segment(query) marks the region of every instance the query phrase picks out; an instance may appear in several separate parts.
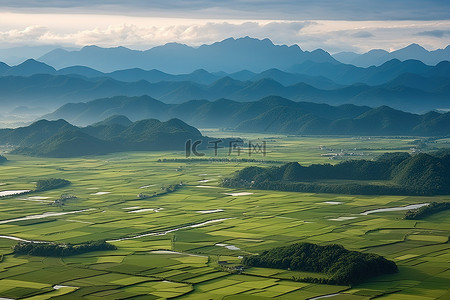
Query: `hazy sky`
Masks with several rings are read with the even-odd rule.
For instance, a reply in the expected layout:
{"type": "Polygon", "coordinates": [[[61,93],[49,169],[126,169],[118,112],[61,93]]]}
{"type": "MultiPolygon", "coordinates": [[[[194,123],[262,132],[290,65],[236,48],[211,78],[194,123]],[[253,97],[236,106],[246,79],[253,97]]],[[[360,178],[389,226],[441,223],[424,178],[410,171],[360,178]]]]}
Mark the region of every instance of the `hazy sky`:
{"type": "Polygon", "coordinates": [[[230,37],[236,38],[246,36],[261,38],[269,38],[276,44],[297,44],[304,50],[322,48],[330,52],[349,51],[363,52],[375,48],[390,50],[401,48],[412,43],[418,43],[430,50],[447,46],[450,42],[450,1],[446,0],[340,0],[224,0],[168,0],[164,1],[70,0],[42,0],[0,1],[0,48],[27,45],[58,45],[70,47],[96,44],[103,47],[124,46],[136,49],[146,49],[169,42],[178,42],[195,46],[206,43],[210,43],[230,37]]]}

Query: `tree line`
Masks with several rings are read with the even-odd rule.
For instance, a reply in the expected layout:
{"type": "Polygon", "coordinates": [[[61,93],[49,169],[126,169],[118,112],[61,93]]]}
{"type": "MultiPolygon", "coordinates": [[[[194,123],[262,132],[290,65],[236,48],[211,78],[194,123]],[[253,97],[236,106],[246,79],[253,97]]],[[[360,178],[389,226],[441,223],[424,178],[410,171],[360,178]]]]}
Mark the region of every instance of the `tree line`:
{"type": "Polygon", "coordinates": [[[75,245],[69,244],[46,243],[26,242],[20,242],[13,247],[14,254],[30,255],[34,256],[55,257],[60,257],[69,256],[95,251],[115,250],[117,247],[104,241],[91,241],[84,243],[75,245]]]}
{"type": "Polygon", "coordinates": [[[431,202],[429,205],[418,208],[417,209],[409,210],[405,213],[405,215],[404,219],[411,220],[415,220],[422,219],[433,214],[446,210],[450,210],[450,202],[444,202],[440,203],[436,202],[431,202]]]}
{"type": "Polygon", "coordinates": [[[207,162],[222,162],[226,163],[231,162],[235,163],[244,162],[260,163],[277,164],[282,164],[283,162],[284,161],[270,160],[261,159],[243,158],[225,158],[215,157],[212,157],[208,158],[168,158],[158,159],[157,162],[173,162],[186,163],[207,162]]]}
{"type": "Polygon", "coordinates": [[[263,189],[305,192],[339,193],[344,194],[385,194],[408,195],[423,195],[446,194],[450,192],[450,151],[436,155],[421,153],[413,156],[403,152],[396,153],[386,153],[374,161],[364,160],[348,160],[335,165],[327,164],[313,164],[309,166],[303,166],[296,162],[291,162],[279,167],[275,166],[266,168],[252,166],[243,169],[235,173],[233,177],[224,179],[222,185],[226,187],[243,187],[263,189]],[[337,183],[322,182],[324,180],[342,180],[337,183]],[[381,184],[371,184],[371,181],[385,181],[381,184]],[[344,180],[358,180],[358,182],[349,182],[344,180]]]}

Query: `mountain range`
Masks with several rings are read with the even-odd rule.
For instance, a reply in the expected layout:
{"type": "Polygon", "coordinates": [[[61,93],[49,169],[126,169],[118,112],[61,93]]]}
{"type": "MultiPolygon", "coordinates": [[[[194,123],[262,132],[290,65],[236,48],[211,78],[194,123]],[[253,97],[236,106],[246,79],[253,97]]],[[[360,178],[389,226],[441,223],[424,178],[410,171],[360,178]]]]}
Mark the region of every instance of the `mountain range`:
{"type": "Polygon", "coordinates": [[[362,83],[370,85],[380,85],[395,79],[399,76],[407,74],[413,74],[428,77],[450,77],[450,62],[446,61],[441,62],[434,66],[429,66],[418,60],[411,60],[401,61],[397,59],[393,59],[377,67],[362,68],[346,64],[320,63],[309,61],[291,66],[285,71],[275,68],[271,68],[258,73],[245,70],[232,73],[219,72],[211,73],[203,69],[198,69],[190,73],[174,75],[154,69],[150,70],[145,70],[138,68],[119,70],[108,73],[104,73],[88,67],[74,66],[57,70],[51,66],[33,59],[29,59],[19,65],[13,66],[0,62],[0,77],[16,76],[27,77],[40,74],[46,74],[56,76],[71,76],[90,80],[95,79],[108,78],[124,82],[135,82],[143,80],[153,83],[166,82],[193,82],[207,85],[225,77],[229,77],[235,80],[244,81],[257,81],[263,79],[272,79],[284,85],[292,85],[302,82],[313,86],[317,88],[330,89],[358,83],[362,83]]]}
{"type": "Polygon", "coordinates": [[[405,135],[428,136],[446,135],[450,134],[450,113],[443,114],[435,112],[431,112],[420,115],[397,110],[384,106],[373,108],[348,104],[336,106],[306,102],[295,102],[281,97],[273,96],[250,102],[239,102],[223,99],[214,101],[198,100],[177,104],[167,104],[147,96],[135,97],[123,97],[118,97],[99,99],[84,103],[73,103],[64,105],[54,112],[43,117],[50,120],[63,118],[73,123],[86,125],[114,115],[123,115],[132,120],[151,118],[165,119],[178,118],[196,127],[211,128],[225,128],[245,132],[262,132],[292,134],[325,134],[360,135],[405,135]]]}
{"type": "Polygon", "coordinates": [[[305,74],[297,74],[285,72],[275,68],[269,69],[260,73],[256,73],[245,70],[229,74],[224,72],[210,73],[203,69],[199,69],[187,74],[181,74],[175,75],[163,72],[155,69],[149,70],[145,70],[138,68],[119,70],[108,73],[104,73],[88,67],[76,66],[69,67],[58,70],[44,63],[31,59],[29,59],[24,62],[15,66],[9,66],[4,63],[0,62],[0,77],[16,76],[27,77],[34,75],[42,74],[70,76],[87,79],[91,79],[110,78],[118,81],[129,82],[134,82],[144,80],[151,83],[166,82],[193,82],[207,85],[225,77],[229,77],[236,80],[245,81],[255,81],[266,78],[274,79],[284,85],[288,85],[303,82],[314,86],[318,88],[334,88],[342,86],[322,76],[309,76],[305,74]]]}
{"type": "Polygon", "coordinates": [[[107,72],[130,68],[158,69],[174,73],[190,73],[197,69],[204,68],[211,71],[228,71],[224,66],[230,68],[239,67],[228,72],[234,72],[248,69],[258,72],[271,68],[280,68],[284,65],[296,64],[308,60],[319,62],[340,62],[361,67],[378,66],[392,59],[398,59],[402,61],[413,59],[421,61],[429,65],[435,65],[442,61],[450,61],[450,47],[429,51],[417,44],[411,44],[403,48],[391,52],[381,49],[373,49],[365,53],[342,52],[331,55],[320,49],[310,52],[301,50],[298,46],[275,45],[268,39],[261,40],[248,37],[235,39],[231,38],[215,43],[198,47],[191,47],[176,43],[170,43],[143,51],[132,50],[124,47],[108,48],[103,48],[95,46],[88,46],[81,49],[69,48],[62,48],[55,45],[39,46],[29,46],[0,49],[0,59],[10,64],[18,64],[29,58],[37,59],[48,63],[58,69],[77,65],[89,67],[107,72]],[[276,64],[268,66],[268,61],[263,60],[267,57],[276,64]]]}
{"type": "Polygon", "coordinates": [[[419,61],[406,61],[392,60],[378,67],[360,68],[350,65],[327,63],[315,63],[310,61],[291,67],[291,73],[277,69],[271,69],[258,73],[243,71],[230,74],[222,73],[210,73],[204,70],[197,70],[190,74],[172,75],[156,70],[145,71],[141,69],[133,69],[104,73],[84,67],[74,67],[58,70],[46,64],[31,59],[19,65],[11,67],[5,64],[0,64],[0,106],[12,108],[22,105],[33,106],[46,106],[54,109],[63,104],[70,102],[78,102],[119,95],[132,96],[148,95],[167,103],[180,103],[194,99],[214,100],[224,98],[240,101],[254,101],[267,96],[276,95],[298,101],[308,101],[320,103],[339,104],[349,103],[374,106],[387,105],[399,109],[415,112],[422,112],[434,109],[444,109],[449,107],[450,83],[450,62],[442,62],[435,66],[428,66],[419,61]]]}
{"type": "Polygon", "coordinates": [[[323,103],[334,105],[351,104],[375,107],[386,105],[393,108],[416,113],[422,113],[432,110],[448,110],[450,106],[450,61],[440,61],[447,58],[450,47],[430,52],[415,44],[393,52],[381,52],[377,50],[359,56],[355,54],[335,55],[340,61],[368,58],[378,57],[378,66],[362,67],[341,63],[323,50],[303,51],[297,46],[275,45],[268,39],[261,40],[247,37],[236,39],[231,38],[209,45],[203,45],[197,48],[173,43],[143,51],[131,50],[123,47],[105,48],[90,46],[74,51],[59,49],[46,54],[39,61],[31,59],[13,67],[0,62],[0,109],[13,112],[16,116],[30,115],[29,111],[38,108],[49,111],[69,102],[83,102],[105,97],[146,95],[164,102],[177,104],[192,100],[215,100],[223,98],[243,102],[254,101],[274,95],[297,101],[323,103]],[[427,66],[423,61],[436,64],[427,66]],[[411,56],[422,60],[410,60],[411,56]]]}
{"type": "Polygon", "coordinates": [[[191,47],[183,44],[173,43],[155,47],[145,51],[132,50],[124,47],[108,48],[103,48],[96,46],[87,46],[77,51],[69,51],[61,49],[56,49],[42,56],[38,59],[56,68],[61,68],[78,65],[90,67],[105,72],[110,72],[115,70],[131,68],[158,69],[165,72],[178,73],[188,73],[198,69],[204,69],[215,72],[221,71],[228,72],[234,72],[246,69],[256,72],[260,72],[270,68],[279,68],[283,69],[295,64],[301,63],[309,60],[319,62],[325,62],[338,63],[327,51],[319,49],[310,52],[304,51],[298,46],[275,45],[268,39],[261,40],[248,37],[235,39],[230,38],[208,45],[202,45],[197,48],[191,47]]]}
{"type": "Polygon", "coordinates": [[[310,52],[304,51],[297,45],[274,45],[268,38],[263,40],[247,37],[235,39],[230,38],[208,45],[202,45],[196,48],[176,43],[170,43],[143,51],[132,50],[124,47],[108,48],[103,48],[96,46],[87,46],[79,50],[71,51],[56,48],[38,59],[58,69],[77,65],[89,67],[106,72],[111,72],[116,70],[132,68],[157,69],[172,73],[189,73],[198,69],[204,69],[214,72],[224,71],[230,73],[237,72],[245,69],[255,72],[260,72],[272,68],[285,69],[293,65],[302,63],[307,61],[335,63],[341,62],[363,67],[378,66],[392,59],[406,60],[415,59],[430,65],[435,65],[442,61],[450,61],[450,47],[429,51],[416,44],[412,44],[404,48],[390,52],[379,49],[375,49],[363,54],[359,54],[351,52],[343,52],[332,55],[322,49],[318,49],[310,52]]]}
{"type": "MultiPolygon", "coordinates": [[[[19,64],[25,61],[30,58],[37,59],[42,56],[55,49],[62,48],[58,45],[27,45],[25,46],[19,46],[4,48],[0,48],[0,60],[8,64],[13,65],[19,64]]],[[[64,47],[64,49],[69,50],[77,50],[77,48],[70,48],[64,47]]]]}
{"type": "Polygon", "coordinates": [[[112,117],[101,122],[85,127],[77,127],[62,119],[53,121],[40,120],[28,126],[14,129],[0,129],[0,142],[18,147],[12,153],[36,156],[53,157],[69,157],[104,154],[123,151],[174,150],[184,150],[186,140],[208,140],[195,128],[177,119],[172,119],[165,122],[161,122],[155,119],[148,119],[132,122],[124,117],[112,117]]]}
{"type": "Polygon", "coordinates": [[[414,60],[419,60],[428,65],[435,65],[442,61],[450,61],[450,45],[443,49],[440,49],[429,51],[417,44],[412,44],[404,48],[390,52],[380,49],[374,49],[362,54],[351,52],[342,52],[331,55],[337,60],[346,64],[350,64],[361,67],[378,66],[392,59],[398,59],[402,61],[413,59],[414,60]]]}

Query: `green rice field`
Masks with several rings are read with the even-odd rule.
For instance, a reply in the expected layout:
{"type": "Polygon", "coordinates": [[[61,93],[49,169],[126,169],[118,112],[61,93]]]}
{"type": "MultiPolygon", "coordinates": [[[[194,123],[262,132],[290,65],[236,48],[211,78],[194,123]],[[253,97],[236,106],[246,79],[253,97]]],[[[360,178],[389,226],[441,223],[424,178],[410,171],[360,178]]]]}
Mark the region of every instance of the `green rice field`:
{"type": "MultiPolygon", "coordinates": [[[[67,159],[38,158],[5,154],[9,161],[0,167],[0,191],[34,189],[36,180],[44,178],[62,178],[73,182],[70,186],[54,190],[0,198],[0,298],[13,299],[246,299],[307,299],[336,294],[324,299],[402,299],[409,300],[450,299],[450,216],[447,210],[421,220],[403,220],[405,211],[380,212],[363,215],[365,211],[432,202],[450,201],[450,196],[370,196],[300,193],[253,190],[234,190],[220,187],[220,181],[234,172],[250,165],[269,166],[273,164],[261,162],[174,161],[160,162],[159,159],[185,159],[185,152],[155,152],[118,153],[109,155],[67,159]],[[310,242],[320,244],[340,243],[348,249],[379,254],[398,263],[399,273],[378,277],[359,285],[351,286],[324,285],[293,281],[293,277],[323,277],[327,275],[262,268],[235,269],[243,255],[254,254],[270,248],[289,245],[296,242],[310,242]],[[87,253],[63,258],[12,255],[12,247],[18,240],[75,243],[104,239],[117,246],[117,250],[87,253]],[[140,200],[137,195],[143,193],[150,196],[173,184],[182,184],[175,192],[140,200]],[[68,199],[63,206],[49,205],[62,194],[76,195],[77,199],[68,199]]],[[[228,149],[219,149],[219,158],[246,158],[284,162],[297,161],[306,165],[314,163],[336,163],[343,159],[356,158],[370,159],[388,151],[412,151],[415,138],[290,137],[240,134],[232,133],[247,140],[267,143],[267,154],[255,153],[249,154],[243,148],[239,156],[233,151],[229,156],[228,149]],[[341,153],[333,160],[329,159],[328,153],[341,153]]],[[[428,145],[431,149],[449,146],[448,140],[434,140],[428,145]]],[[[231,137],[231,133],[209,130],[205,135],[219,137],[231,137]]],[[[208,149],[204,157],[214,157],[213,149],[208,149]]]]}

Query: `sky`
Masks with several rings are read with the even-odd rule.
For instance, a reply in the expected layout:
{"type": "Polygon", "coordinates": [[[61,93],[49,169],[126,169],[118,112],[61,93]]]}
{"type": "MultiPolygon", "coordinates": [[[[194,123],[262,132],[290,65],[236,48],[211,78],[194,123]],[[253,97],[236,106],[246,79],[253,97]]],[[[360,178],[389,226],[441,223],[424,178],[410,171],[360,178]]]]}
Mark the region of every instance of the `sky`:
{"type": "Polygon", "coordinates": [[[402,48],[412,43],[417,43],[429,50],[444,48],[450,43],[450,1],[446,0],[309,0],[178,0],[153,1],[131,0],[126,1],[110,0],[38,0],[0,1],[0,48],[53,45],[71,48],[78,48],[88,45],[96,45],[104,47],[124,46],[133,49],[143,50],[170,42],[177,42],[193,46],[212,43],[230,37],[237,38],[247,36],[258,38],[269,38],[276,44],[298,45],[304,50],[312,50],[321,48],[331,53],[350,51],[362,53],[372,49],[384,49],[390,51],[402,48]]]}

